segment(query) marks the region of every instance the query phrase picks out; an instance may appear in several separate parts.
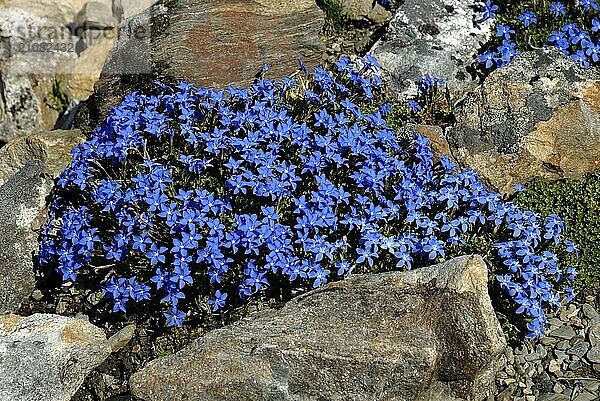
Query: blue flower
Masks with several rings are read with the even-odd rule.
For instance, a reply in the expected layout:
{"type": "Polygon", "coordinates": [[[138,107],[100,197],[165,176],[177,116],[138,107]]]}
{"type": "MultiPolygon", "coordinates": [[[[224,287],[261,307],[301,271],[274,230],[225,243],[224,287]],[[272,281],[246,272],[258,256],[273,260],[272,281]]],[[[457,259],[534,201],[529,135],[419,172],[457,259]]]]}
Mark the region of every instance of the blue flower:
{"type": "Polygon", "coordinates": [[[178,310],[177,307],[173,306],[170,312],[165,312],[164,315],[167,320],[167,326],[169,327],[174,326],[178,326],[178,327],[182,326],[183,322],[183,320],[186,316],[187,315],[183,312],[178,310]]]}
{"type": "Polygon", "coordinates": [[[526,28],[531,24],[535,24],[537,23],[537,19],[534,13],[529,11],[524,11],[517,19],[521,20],[526,28]]]}
{"type": "Polygon", "coordinates": [[[483,21],[496,18],[495,17],[495,13],[498,9],[498,6],[493,4],[491,0],[487,0],[486,3],[483,8],[483,21]]]}
{"type": "Polygon", "coordinates": [[[221,291],[220,290],[216,290],[214,297],[214,298],[209,300],[208,303],[213,306],[213,311],[216,311],[225,307],[225,302],[227,298],[228,294],[226,293],[221,293],[221,291]]]}
{"type": "Polygon", "coordinates": [[[549,6],[549,10],[554,18],[556,18],[559,16],[565,16],[566,14],[566,8],[562,3],[558,2],[554,2],[549,6]]]}
{"type": "Polygon", "coordinates": [[[494,65],[494,61],[496,57],[496,55],[487,49],[483,54],[479,55],[478,58],[479,62],[484,63],[485,63],[485,68],[490,68],[494,65]]]}
{"type": "Polygon", "coordinates": [[[408,99],[408,103],[407,107],[412,113],[416,113],[420,111],[422,109],[419,103],[415,100],[411,100],[413,99],[409,100],[408,99]]]}
{"type": "Polygon", "coordinates": [[[497,27],[497,31],[496,36],[499,37],[503,37],[506,39],[510,39],[510,36],[516,32],[507,25],[503,25],[499,24],[497,27]]]}

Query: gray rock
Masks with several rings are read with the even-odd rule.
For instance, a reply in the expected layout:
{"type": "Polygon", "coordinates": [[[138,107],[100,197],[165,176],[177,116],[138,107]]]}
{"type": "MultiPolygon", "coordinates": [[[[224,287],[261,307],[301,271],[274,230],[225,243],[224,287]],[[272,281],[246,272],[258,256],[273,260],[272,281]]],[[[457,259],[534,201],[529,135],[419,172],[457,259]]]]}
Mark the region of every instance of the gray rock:
{"type": "Polygon", "coordinates": [[[546,178],[552,180],[563,178],[576,179],[595,168],[600,157],[600,75],[595,69],[584,69],[555,49],[546,49],[526,52],[513,60],[510,65],[492,72],[485,80],[482,86],[467,95],[455,108],[456,124],[446,134],[452,153],[459,162],[476,170],[485,181],[502,193],[512,193],[514,184],[524,183],[536,177],[546,178]]]}
{"type": "Polygon", "coordinates": [[[579,360],[575,360],[571,362],[570,362],[568,366],[568,369],[571,371],[575,371],[579,370],[583,366],[581,361],[579,360]]]}
{"type": "Polygon", "coordinates": [[[79,130],[66,131],[56,130],[57,131],[42,132],[25,136],[12,141],[0,149],[0,185],[7,181],[27,163],[33,160],[40,160],[44,162],[48,172],[53,178],[57,178],[60,173],[65,169],[72,160],[71,151],[76,145],[84,141],[85,138],[79,130]]]}
{"type": "Polygon", "coordinates": [[[41,161],[32,161],[24,166],[22,170],[0,187],[0,252],[0,315],[17,311],[21,304],[34,290],[33,254],[38,248],[36,230],[40,228],[44,218],[44,212],[46,204],[46,198],[52,189],[52,181],[49,177],[41,161]]]}
{"type": "Polygon", "coordinates": [[[574,399],[573,397],[573,401],[598,401],[598,395],[587,392],[580,392],[574,399]]]}
{"type": "MultiPolygon", "coordinates": [[[[54,85],[64,71],[63,66],[75,62],[77,56],[75,52],[63,51],[58,52],[44,51],[31,51],[49,44],[64,49],[74,48],[76,40],[66,27],[50,20],[42,18],[19,8],[6,8],[0,5],[0,85],[0,139],[1,145],[21,136],[47,129],[52,129],[59,115],[58,111],[54,108],[49,97],[54,85]]],[[[27,2],[24,7],[35,12],[36,7],[29,7],[28,4],[37,2],[27,2]]]]}
{"type": "Polygon", "coordinates": [[[392,14],[380,5],[372,0],[332,0],[334,4],[341,8],[341,12],[346,19],[355,22],[364,22],[376,24],[382,24],[388,21],[392,18],[392,14]]]}
{"type": "MultiPolygon", "coordinates": [[[[563,325],[550,332],[549,335],[550,336],[563,339],[565,340],[569,340],[575,336],[577,334],[576,333],[571,326],[563,325]]],[[[568,346],[568,342],[566,343],[567,345],[563,347],[565,348],[563,349],[567,349],[568,346]]],[[[558,345],[557,348],[561,349],[558,345]]]]}
{"type": "Polygon", "coordinates": [[[487,267],[480,256],[464,256],[439,265],[407,272],[353,276],[341,282],[333,283],[292,300],[283,309],[260,312],[231,326],[211,331],[176,354],[150,362],[146,367],[132,376],[130,386],[133,395],[146,401],[174,399],[231,400],[372,400],[381,399],[408,400],[450,400],[458,397],[481,401],[492,393],[497,361],[505,346],[505,339],[491,305],[487,290],[487,267]]]}
{"type": "Polygon", "coordinates": [[[592,347],[588,352],[586,356],[587,360],[594,364],[600,364],[600,346],[596,346],[592,347]]]}
{"type": "Polygon", "coordinates": [[[126,346],[133,337],[134,336],[136,327],[135,324],[130,324],[119,331],[109,338],[108,341],[112,352],[115,352],[126,346]]]}
{"type": "Polygon", "coordinates": [[[567,355],[574,355],[580,358],[582,358],[588,351],[590,347],[589,343],[584,342],[580,342],[575,345],[566,351],[567,355]]]}
{"type": "Polygon", "coordinates": [[[151,7],[159,1],[157,0],[112,0],[112,5],[113,15],[117,21],[121,22],[125,19],[129,18],[146,11],[151,7]]]}
{"type": "Polygon", "coordinates": [[[74,22],[77,27],[81,27],[84,29],[100,29],[113,28],[117,26],[118,22],[114,17],[110,7],[103,3],[95,1],[90,1],[84,5],[77,15],[74,22]]]}
{"type": "Polygon", "coordinates": [[[103,331],[84,320],[54,315],[36,314],[28,317],[12,315],[0,316],[0,400],[13,401],[68,401],[81,385],[87,375],[107,358],[111,350],[103,331]]]}
{"type": "Polygon", "coordinates": [[[200,86],[225,87],[229,85],[249,85],[266,63],[271,67],[266,76],[276,78],[290,74],[298,68],[298,57],[302,58],[308,67],[321,63],[325,45],[319,36],[324,24],[324,13],[313,0],[254,1],[238,0],[229,1],[225,7],[221,1],[180,0],[159,2],[149,12],[140,14],[124,22],[121,28],[119,42],[106,63],[94,94],[81,108],[77,115],[75,126],[86,132],[93,130],[107,115],[109,107],[122,101],[124,94],[136,90],[143,90],[157,80],[175,83],[182,81],[192,82],[200,86]]]}
{"type": "Polygon", "coordinates": [[[570,397],[564,394],[542,394],[538,397],[538,401],[570,401],[570,397]]]}
{"type": "Polygon", "coordinates": [[[587,303],[582,306],[582,310],[585,317],[589,319],[592,319],[599,316],[598,312],[597,312],[593,306],[588,303],[587,303]]]}
{"type": "MultiPolygon", "coordinates": [[[[77,14],[82,8],[88,0],[9,0],[8,5],[12,8],[18,8],[26,11],[38,17],[47,19],[49,21],[59,26],[65,26],[73,22],[77,14]]],[[[110,5],[110,0],[100,0],[100,2],[110,5]]]]}
{"type": "Polygon", "coordinates": [[[473,2],[468,0],[433,0],[429,1],[415,0],[406,0],[398,9],[382,38],[374,45],[370,53],[378,59],[384,70],[384,76],[392,88],[398,93],[412,95],[416,93],[417,88],[414,82],[424,76],[440,77],[445,79],[452,91],[460,92],[476,87],[476,82],[467,70],[473,64],[481,42],[485,42],[491,31],[491,22],[488,21],[475,28],[473,2]]]}
{"type": "Polygon", "coordinates": [[[596,346],[600,345],[600,323],[596,323],[596,324],[591,325],[588,331],[588,338],[590,343],[593,347],[596,346]]]}

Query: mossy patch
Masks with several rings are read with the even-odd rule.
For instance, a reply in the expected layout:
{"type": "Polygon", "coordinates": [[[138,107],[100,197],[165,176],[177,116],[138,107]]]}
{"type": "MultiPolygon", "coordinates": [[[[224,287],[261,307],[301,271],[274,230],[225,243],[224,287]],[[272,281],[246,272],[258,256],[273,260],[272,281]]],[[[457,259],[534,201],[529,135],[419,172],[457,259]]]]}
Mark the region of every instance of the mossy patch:
{"type": "Polygon", "coordinates": [[[580,290],[593,290],[600,287],[600,170],[596,170],[580,180],[564,180],[553,183],[546,180],[537,180],[526,186],[527,190],[515,196],[515,201],[524,208],[535,211],[543,215],[556,214],[562,217],[567,225],[566,236],[578,246],[580,259],[576,259],[574,255],[566,257],[564,262],[578,268],[579,274],[576,284],[580,290]]]}

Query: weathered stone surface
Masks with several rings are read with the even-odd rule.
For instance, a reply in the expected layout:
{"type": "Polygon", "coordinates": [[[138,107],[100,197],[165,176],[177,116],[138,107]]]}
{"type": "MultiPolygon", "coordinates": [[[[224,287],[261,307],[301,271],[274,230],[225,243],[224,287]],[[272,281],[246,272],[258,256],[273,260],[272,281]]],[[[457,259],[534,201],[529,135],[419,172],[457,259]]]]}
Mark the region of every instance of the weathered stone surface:
{"type": "Polygon", "coordinates": [[[447,157],[452,161],[454,161],[450,148],[442,128],[438,126],[418,124],[412,124],[410,123],[406,125],[406,129],[412,132],[415,132],[429,139],[428,145],[430,146],[435,158],[433,159],[438,160],[443,155],[447,157]]]}
{"type": "Polygon", "coordinates": [[[398,9],[382,38],[371,49],[370,54],[378,59],[383,68],[384,76],[391,87],[399,93],[415,95],[417,88],[414,82],[424,76],[440,77],[445,79],[453,92],[458,93],[476,86],[469,68],[473,63],[481,42],[485,42],[491,31],[491,21],[475,26],[473,2],[469,0],[434,0],[430,1],[414,0],[406,0],[398,9]]]}
{"type": "Polygon", "coordinates": [[[84,320],[54,315],[37,314],[27,317],[12,315],[0,316],[0,401],[68,401],[81,385],[87,374],[103,362],[112,351],[103,331],[84,320]]]}
{"type": "Polygon", "coordinates": [[[156,80],[178,83],[182,80],[205,86],[225,87],[230,84],[241,85],[250,84],[264,64],[271,65],[268,77],[280,77],[294,71],[298,66],[297,59],[302,58],[308,67],[321,61],[324,46],[319,37],[324,21],[324,15],[313,0],[230,0],[226,2],[215,0],[202,1],[190,0],[163,1],[152,7],[151,12],[141,14],[125,22],[121,28],[120,39],[115,50],[107,62],[93,95],[79,113],[76,119],[76,126],[86,132],[92,130],[106,115],[109,107],[121,101],[124,94],[136,90],[142,90],[156,80]]]}
{"type": "Polygon", "coordinates": [[[60,85],[62,93],[73,101],[86,99],[92,91],[94,84],[100,75],[101,68],[116,38],[116,34],[111,38],[108,31],[100,44],[78,54],[76,51],[79,38],[72,35],[70,30],[60,23],[36,15],[38,2],[22,4],[25,9],[0,7],[0,92],[0,142],[6,143],[18,137],[43,130],[53,130],[60,115],[60,106],[52,95],[60,85]],[[53,51],[40,51],[40,46],[52,46],[53,51]]]}
{"type": "Polygon", "coordinates": [[[70,151],[78,144],[86,139],[79,130],[66,131],[56,130],[57,131],[43,132],[29,135],[15,140],[0,148],[0,185],[4,184],[6,181],[16,173],[27,163],[34,160],[39,160],[43,161],[50,175],[55,179],[68,165],[72,159],[70,151]]]}
{"type": "Polygon", "coordinates": [[[377,24],[382,24],[390,20],[392,16],[390,12],[373,0],[333,0],[333,2],[341,8],[345,18],[351,21],[359,21],[377,24]]]}
{"type": "MultiPolygon", "coordinates": [[[[44,18],[58,25],[66,25],[73,22],[78,13],[89,0],[6,0],[6,5],[11,8],[20,8],[40,18],[44,18]]],[[[110,7],[112,1],[108,0],[95,0],[110,7]]]]}
{"type": "Polygon", "coordinates": [[[455,110],[457,124],[446,134],[454,154],[460,162],[473,168],[499,191],[511,193],[514,184],[523,183],[535,177],[542,177],[550,179],[567,178],[579,178],[582,174],[600,166],[600,74],[593,69],[586,70],[554,49],[527,52],[516,58],[509,66],[495,71],[487,77],[482,86],[467,95],[455,110]]]}
{"type": "Polygon", "coordinates": [[[231,326],[211,331],[177,354],[156,360],[131,377],[130,383],[133,395],[144,400],[195,399],[210,400],[411,400],[450,400],[457,397],[481,400],[494,391],[493,385],[496,363],[505,346],[505,340],[487,294],[487,268],[480,256],[464,256],[439,265],[413,271],[351,277],[296,298],[280,310],[260,312],[231,326]]]}
{"type": "Polygon", "coordinates": [[[158,2],[158,0],[112,0],[112,9],[114,17],[120,22],[126,19],[134,16],[147,10],[152,6],[158,2]]]}
{"type": "Polygon", "coordinates": [[[112,6],[96,1],[91,1],[86,3],[78,13],[74,21],[76,26],[85,29],[98,29],[113,28],[117,26],[118,22],[113,15],[112,6]]]}
{"type": "Polygon", "coordinates": [[[29,163],[8,181],[0,187],[0,245],[0,300],[0,314],[11,313],[17,311],[23,300],[29,296],[34,288],[33,253],[37,248],[37,234],[33,231],[40,227],[43,220],[43,213],[46,203],[46,198],[49,194],[52,187],[52,180],[48,177],[44,165],[39,161],[34,161],[29,163]]]}

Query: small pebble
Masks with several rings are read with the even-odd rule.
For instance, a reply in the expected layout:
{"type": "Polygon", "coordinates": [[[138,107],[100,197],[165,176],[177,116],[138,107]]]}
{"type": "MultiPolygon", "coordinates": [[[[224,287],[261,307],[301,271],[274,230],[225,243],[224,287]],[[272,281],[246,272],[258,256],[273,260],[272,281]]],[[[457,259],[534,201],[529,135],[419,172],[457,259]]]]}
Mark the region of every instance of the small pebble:
{"type": "Polygon", "coordinates": [[[562,393],[564,391],[565,387],[561,384],[557,382],[558,383],[555,383],[552,389],[553,392],[556,393],[562,393]]]}
{"type": "Polygon", "coordinates": [[[594,364],[600,364],[600,344],[596,346],[592,347],[588,352],[586,356],[589,361],[594,364]]]}
{"type": "Polygon", "coordinates": [[[32,298],[36,301],[38,302],[42,300],[43,298],[43,293],[38,289],[36,289],[32,294],[32,298]]]}
{"type": "Polygon", "coordinates": [[[576,371],[582,368],[582,363],[580,360],[576,360],[569,363],[568,368],[569,370],[576,371]]]}
{"type": "Polygon", "coordinates": [[[554,373],[560,371],[560,363],[556,360],[554,359],[550,361],[548,369],[549,372],[554,373]]]}
{"type": "Polygon", "coordinates": [[[556,344],[555,349],[557,349],[563,351],[567,350],[569,347],[569,341],[567,340],[564,340],[560,341],[556,344]]]}
{"type": "Polygon", "coordinates": [[[581,358],[587,353],[590,348],[589,344],[585,342],[580,342],[568,349],[566,352],[568,355],[572,355],[581,358]]]}
{"type": "Polygon", "coordinates": [[[556,349],[555,348],[554,353],[559,363],[563,363],[565,361],[569,359],[568,355],[563,351],[556,349]]]}
{"type": "Polygon", "coordinates": [[[572,346],[573,346],[584,341],[585,339],[585,337],[581,335],[577,335],[575,336],[569,340],[569,345],[572,346]]]}
{"type": "Polygon", "coordinates": [[[550,332],[550,334],[549,335],[554,337],[561,338],[566,340],[570,340],[572,338],[576,335],[576,332],[569,326],[563,325],[550,332]]]}

